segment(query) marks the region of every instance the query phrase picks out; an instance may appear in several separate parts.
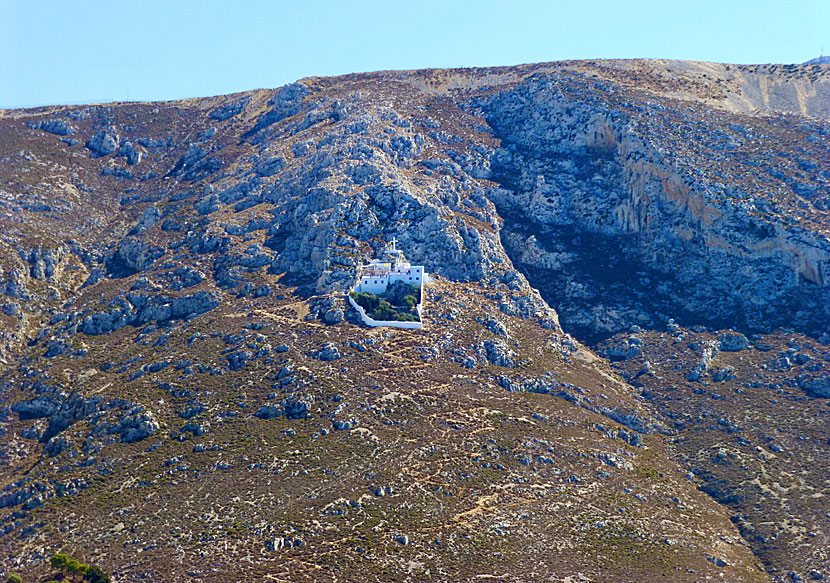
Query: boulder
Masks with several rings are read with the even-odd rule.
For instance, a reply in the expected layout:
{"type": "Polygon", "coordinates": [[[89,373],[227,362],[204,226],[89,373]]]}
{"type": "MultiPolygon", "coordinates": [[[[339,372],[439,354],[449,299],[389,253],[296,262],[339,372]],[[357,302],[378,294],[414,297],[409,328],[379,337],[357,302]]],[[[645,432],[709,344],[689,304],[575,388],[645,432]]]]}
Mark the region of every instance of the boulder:
{"type": "Polygon", "coordinates": [[[333,421],[332,424],[334,430],[342,431],[349,430],[358,425],[355,419],[351,419],[346,421],[338,420],[333,421]]]}
{"type": "Polygon", "coordinates": [[[277,406],[269,405],[263,405],[255,414],[255,416],[263,420],[267,420],[279,417],[283,414],[283,410],[277,406]]]}
{"type": "Polygon", "coordinates": [[[712,363],[713,359],[718,354],[718,349],[714,342],[707,342],[705,346],[702,349],[701,359],[686,376],[686,379],[692,382],[699,381],[708,370],[712,363]]]}
{"type": "Polygon", "coordinates": [[[328,362],[329,361],[333,361],[342,357],[337,347],[332,343],[326,343],[320,350],[312,352],[311,356],[316,359],[328,362]]]}
{"type": "Polygon", "coordinates": [[[323,318],[326,324],[333,325],[340,323],[344,321],[344,313],[342,309],[338,308],[334,308],[326,311],[323,318]]]}
{"type": "Polygon", "coordinates": [[[800,380],[799,385],[803,390],[813,397],[826,398],[830,398],[830,376],[825,375],[821,376],[807,377],[800,380]]]}
{"type": "Polygon", "coordinates": [[[734,371],[734,367],[729,366],[725,368],[717,370],[711,374],[713,382],[721,382],[726,380],[730,380],[735,378],[734,371]]]}
{"type": "Polygon", "coordinates": [[[144,413],[141,407],[134,407],[129,413],[121,417],[118,424],[109,430],[109,433],[120,434],[122,443],[134,443],[142,440],[156,433],[160,426],[151,413],[144,413]]]}
{"type": "Polygon", "coordinates": [[[726,352],[736,352],[744,350],[749,347],[749,341],[745,335],[735,332],[729,332],[722,334],[719,338],[719,344],[718,346],[719,350],[726,352]]]}
{"type": "Polygon", "coordinates": [[[306,400],[287,399],[282,402],[287,420],[288,419],[300,419],[308,417],[309,408],[309,404],[306,400]]]}
{"type": "Polygon", "coordinates": [[[119,151],[115,156],[126,158],[128,165],[136,165],[143,157],[143,152],[135,147],[131,142],[126,141],[121,144],[119,151]]]}
{"type": "Polygon", "coordinates": [[[609,360],[616,361],[628,360],[635,357],[641,353],[642,349],[642,341],[638,338],[632,337],[628,337],[619,342],[608,347],[605,351],[605,355],[609,360]]]}
{"type": "Polygon", "coordinates": [[[252,352],[245,350],[243,351],[235,352],[231,353],[226,356],[230,370],[236,371],[242,369],[253,356],[252,352]]]}
{"type": "Polygon", "coordinates": [[[85,147],[90,150],[92,158],[99,158],[114,153],[118,150],[120,142],[120,137],[114,127],[110,127],[105,130],[100,131],[85,143],[85,147]]]}
{"type": "Polygon", "coordinates": [[[188,432],[197,437],[204,435],[207,431],[207,425],[194,421],[188,421],[182,428],[180,433],[184,433],[188,432]]]}
{"type": "Polygon", "coordinates": [[[18,413],[20,420],[26,420],[39,418],[50,417],[56,414],[60,405],[56,400],[48,397],[37,397],[37,398],[16,403],[11,406],[12,411],[18,413]]]}
{"type": "Polygon", "coordinates": [[[195,405],[188,408],[178,413],[181,418],[188,420],[200,414],[205,410],[203,406],[199,405],[195,405]]]}

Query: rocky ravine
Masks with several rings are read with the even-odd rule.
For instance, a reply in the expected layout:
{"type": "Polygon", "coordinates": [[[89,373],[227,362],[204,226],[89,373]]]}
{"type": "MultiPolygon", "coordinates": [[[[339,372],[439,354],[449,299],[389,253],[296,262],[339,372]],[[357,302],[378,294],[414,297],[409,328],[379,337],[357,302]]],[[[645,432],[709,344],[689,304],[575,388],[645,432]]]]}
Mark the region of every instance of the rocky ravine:
{"type": "Polygon", "coordinates": [[[3,299],[2,522],[3,567],[43,574],[49,554],[66,549],[109,567],[120,580],[234,580],[234,573],[308,580],[460,580],[476,575],[528,580],[616,580],[725,578],[750,581],[830,575],[821,477],[827,468],[825,333],[828,325],[830,133],[827,65],[761,67],[654,61],[595,61],[489,69],[395,72],[307,79],[279,89],[179,102],[47,108],[1,112],[0,192],[4,224],[0,270],[3,299]],[[421,332],[370,331],[356,326],[341,300],[356,267],[394,235],[412,260],[440,276],[429,295],[429,327],[421,332]],[[749,462],[723,444],[724,435],[751,449],[796,423],[802,430],[786,463],[749,462]],[[718,329],[736,329],[752,338],[739,351],[800,347],[782,361],[751,357],[721,366],[718,329]],[[748,392],[793,389],[791,404],[755,414],[748,392]],[[769,495],[770,489],[786,492],[800,471],[798,495],[769,495]],[[705,388],[726,381],[739,398],[705,388]],[[700,406],[698,422],[679,417],[700,406]],[[727,408],[712,414],[706,397],[727,408]]]}

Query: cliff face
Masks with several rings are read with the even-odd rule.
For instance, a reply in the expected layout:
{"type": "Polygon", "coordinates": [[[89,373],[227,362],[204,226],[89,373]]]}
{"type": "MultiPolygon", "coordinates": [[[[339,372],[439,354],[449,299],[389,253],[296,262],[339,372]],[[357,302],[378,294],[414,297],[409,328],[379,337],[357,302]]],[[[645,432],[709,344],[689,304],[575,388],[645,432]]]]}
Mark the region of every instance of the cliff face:
{"type": "Polygon", "coordinates": [[[167,103],[131,103],[0,112],[0,267],[2,355],[0,545],[10,558],[2,567],[46,574],[44,558],[62,549],[93,556],[128,582],[145,577],[229,581],[242,571],[297,580],[460,580],[478,575],[532,581],[580,575],[586,580],[699,580],[705,576],[751,581],[828,572],[825,537],[798,535],[776,508],[803,519],[809,532],[829,531],[811,518],[824,504],[812,496],[828,463],[820,397],[826,397],[830,300],[828,69],[822,65],[758,67],[663,61],[595,61],[484,69],[396,72],[305,79],[279,89],[167,103]],[[425,330],[405,333],[361,328],[342,300],[357,267],[395,236],[409,259],[437,276],[426,297],[425,330]],[[749,456],[770,434],[796,427],[791,456],[754,485],[749,456]],[[801,465],[813,468],[784,506],[767,492],[801,465]],[[753,417],[746,398],[769,399],[764,391],[784,391],[753,417]],[[734,440],[735,456],[699,453],[728,439],[734,440]],[[197,556],[206,549],[223,558],[206,567],[197,556]]]}
{"type": "Polygon", "coordinates": [[[506,229],[515,231],[508,249],[543,281],[539,285],[573,328],[591,336],[622,330],[633,324],[653,326],[672,317],[690,323],[702,323],[760,331],[787,325],[814,332],[826,326],[828,315],[828,240],[821,219],[828,195],[828,153],[826,125],[795,118],[753,118],[705,109],[672,100],[621,100],[614,85],[578,78],[560,78],[526,83],[490,98],[481,107],[502,144],[494,156],[494,178],[503,185],[492,196],[508,219],[506,229]],[[582,275],[572,295],[566,282],[574,283],[574,273],[565,266],[576,263],[582,275]],[[585,247],[603,246],[602,258],[585,247]],[[585,288],[599,288],[599,292],[583,298],[585,288]],[[526,234],[540,231],[528,246],[526,234]]]}

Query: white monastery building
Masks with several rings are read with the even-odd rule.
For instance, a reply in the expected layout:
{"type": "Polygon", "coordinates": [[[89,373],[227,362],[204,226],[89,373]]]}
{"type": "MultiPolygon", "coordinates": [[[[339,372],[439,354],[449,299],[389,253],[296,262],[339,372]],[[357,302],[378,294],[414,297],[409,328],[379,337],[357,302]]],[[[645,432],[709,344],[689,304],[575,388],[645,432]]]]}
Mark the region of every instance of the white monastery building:
{"type": "Polygon", "coordinates": [[[402,252],[396,248],[397,241],[394,237],[391,242],[391,246],[384,251],[380,259],[373,259],[367,264],[359,268],[356,281],[347,297],[350,304],[356,309],[364,323],[372,327],[384,326],[409,329],[419,329],[423,327],[422,316],[422,309],[424,298],[424,291],[423,287],[428,277],[423,266],[413,266],[407,261],[402,252]],[[365,310],[353,299],[350,292],[368,292],[378,295],[386,293],[388,286],[400,281],[416,286],[420,291],[420,300],[416,307],[419,321],[387,321],[375,320],[366,314],[365,310]]]}
{"type": "Polygon", "coordinates": [[[384,293],[389,285],[401,280],[421,289],[424,279],[424,266],[412,266],[405,258],[401,250],[396,249],[397,240],[393,238],[390,247],[382,253],[388,257],[371,260],[368,264],[361,267],[358,276],[358,282],[353,291],[362,292],[370,292],[378,295],[384,293]]]}

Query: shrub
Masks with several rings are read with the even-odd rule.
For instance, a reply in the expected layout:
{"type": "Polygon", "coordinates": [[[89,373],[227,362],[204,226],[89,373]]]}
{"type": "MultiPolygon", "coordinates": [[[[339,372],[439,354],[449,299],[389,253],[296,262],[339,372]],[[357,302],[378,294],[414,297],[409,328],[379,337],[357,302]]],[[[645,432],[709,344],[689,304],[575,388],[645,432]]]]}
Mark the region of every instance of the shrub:
{"type": "Polygon", "coordinates": [[[401,281],[397,281],[388,286],[387,290],[383,297],[393,305],[400,306],[404,306],[406,301],[406,296],[414,296],[416,305],[418,303],[418,299],[420,296],[420,287],[401,281]]]}
{"type": "Polygon", "coordinates": [[[398,313],[392,308],[390,303],[384,300],[380,300],[378,308],[374,312],[372,318],[376,320],[380,320],[391,321],[398,320],[398,313]]]}
{"type": "Polygon", "coordinates": [[[67,573],[74,574],[78,574],[85,575],[89,567],[85,564],[83,564],[74,559],[70,559],[65,563],[64,569],[67,573]]]}
{"type": "Polygon", "coordinates": [[[93,583],[111,583],[110,577],[99,568],[95,566],[89,566],[74,559],[63,553],[56,553],[50,560],[50,566],[54,569],[60,570],[62,573],[72,575],[82,575],[84,580],[93,583]]]}
{"type": "Polygon", "coordinates": [[[6,583],[22,583],[22,576],[16,573],[11,573],[7,576],[6,581],[6,583]]]}
{"type": "Polygon", "coordinates": [[[88,581],[91,583],[111,583],[111,578],[98,567],[93,565],[88,568],[84,576],[84,580],[88,581]]]}
{"type": "Polygon", "coordinates": [[[70,559],[66,554],[60,553],[56,553],[50,560],[50,565],[53,569],[64,570],[67,564],[70,559]]]}
{"type": "Polygon", "coordinates": [[[370,292],[352,292],[351,295],[353,297],[357,304],[364,308],[369,314],[379,308],[380,301],[378,296],[370,292]]]}

